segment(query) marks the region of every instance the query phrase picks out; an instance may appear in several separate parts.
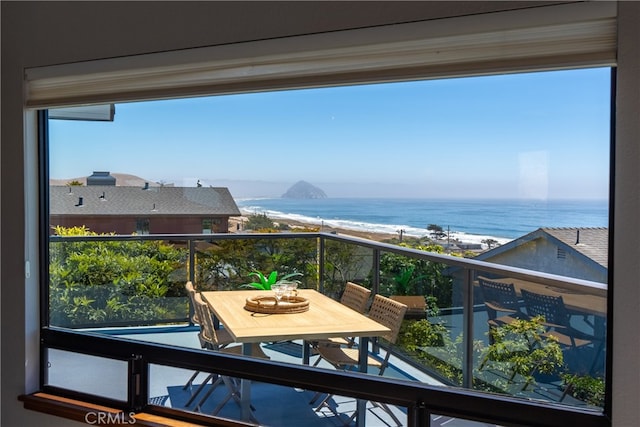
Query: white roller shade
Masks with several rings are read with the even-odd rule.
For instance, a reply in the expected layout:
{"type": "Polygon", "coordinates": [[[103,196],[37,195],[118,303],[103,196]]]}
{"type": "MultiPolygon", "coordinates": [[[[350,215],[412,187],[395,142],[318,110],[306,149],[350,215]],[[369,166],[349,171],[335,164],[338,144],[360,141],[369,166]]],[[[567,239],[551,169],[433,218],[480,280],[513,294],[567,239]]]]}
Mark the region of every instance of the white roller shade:
{"type": "Polygon", "coordinates": [[[32,108],[235,92],[381,81],[590,66],[614,65],[616,48],[616,5],[612,2],[588,2],[557,5],[505,12],[287,38],[283,39],[244,43],[32,69],[26,71],[26,106],[32,108]]]}

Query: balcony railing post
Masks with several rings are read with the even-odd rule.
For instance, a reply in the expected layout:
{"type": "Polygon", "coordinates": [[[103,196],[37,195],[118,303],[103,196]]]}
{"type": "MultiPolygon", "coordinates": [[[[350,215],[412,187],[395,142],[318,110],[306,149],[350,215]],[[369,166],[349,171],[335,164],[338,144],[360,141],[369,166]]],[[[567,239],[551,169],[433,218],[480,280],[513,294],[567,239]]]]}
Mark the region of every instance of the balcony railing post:
{"type": "Polygon", "coordinates": [[[318,282],[319,292],[324,294],[325,274],[325,238],[321,236],[318,239],[317,260],[318,258],[318,282]]]}
{"type": "Polygon", "coordinates": [[[380,263],[381,251],[377,248],[373,248],[372,272],[372,295],[379,293],[380,283],[380,263]]]}
{"type": "Polygon", "coordinates": [[[473,384],[473,322],[474,318],[473,307],[474,305],[472,275],[473,271],[469,269],[465,269],[463,288],[463,344],[464,348],[462,365],[463,387],[468,388],[472,388],[473,384]]]}
{"type": "Polygon", "coordinates": [[[129,377],[128,380],[128,397],[127,401],[130,410],[135,412],[142,411],[148,400],[148,376],[147,365],[144,361],[142,355],[137,354],[133,354],[128,362],[129,377]]]}
{"type": "Polygon", "coordinates": [[[196,244],[195,240],[191,239],[188,240],[189,256],[189,268],[188,275],[189,279],[188,280],[195,284],[195,248],[196,244]]]}
{"type": "Polygon", "coordinates": [[[407,425],[412,427],[427,426],[431,425],[430,420],[430,414],[426,404],[424,401],[420,401],[414,406],[408,408],[407,415],[407,425]]]}
{"type": "MultiPolygon", "coordinates": [[[[373,259],[372,260],[372,295],[379,293],[380,285],[380,262],[381,252],[378,248],[374,248],[372,252],[373,259]]],[[[372,352],[375,354],[379,353],[379,348],[380,348],[378,339],[379,338],[375,337],[371,340],[372,344],[372,352]]]]}

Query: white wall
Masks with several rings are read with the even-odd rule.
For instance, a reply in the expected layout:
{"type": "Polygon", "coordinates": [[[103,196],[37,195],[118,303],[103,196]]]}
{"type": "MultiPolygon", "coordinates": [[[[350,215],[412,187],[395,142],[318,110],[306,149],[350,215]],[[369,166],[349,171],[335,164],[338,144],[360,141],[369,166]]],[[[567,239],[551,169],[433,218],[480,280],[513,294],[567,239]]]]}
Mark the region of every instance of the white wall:
{"type": "Polygon", "coordinates": [[[640,425],[640,406],[637,401],[640,394],[640,359],[638,352],[640,341],[638,332],[640,324],[640,230],[638,223],[640,216],[640,168],[637,163],[640,158],[640,25],[640,3],[623,1],[618,3],[618,75],[616,131],[615,189],[614,228],[610,234],[614,234],[613,279],[613,304],[612,308],[614,335],[613,352],[613,418],[615,427],[640,425]]]}
{"type": "Polygon", "coordinates": [[[512,249],[484,259],[484,261],[553,274],[603,283],[607,283],[607,274],[602,267],[576,252],[567,249],[565,258],[561,259],[557,258],[558,245],[551,242],[547,239],[539,238],[527,242],[512,249]]]}
{"type": "MultiPolygon", "coordinates": [[[[23,111],[23,69],[32,67],[233,42],[253,40],[431,18],[454,16],[512,8],[523,8],[543,2],[196,2],[5,2],[1,3],[2,83],[0,169],[0,257],[1,424],[10,427],[16,426],[69,425],[67,420],[52,419],[24,409],[17,399],[18,394],[34,391],[38,384],[37,317],[36,223],[36,179],[34,167],[25,168],[25,159],[35,160],[33,143],[24,145],[26,128],[23,111]],[[31,277],[25,280],[25,257],[32,262],[31,277]]],[[[637,219],[640,213],[639,170],[637,166],[640,104],[639,93],[640,62],[637,49],[639,37],[640,3],[622,2],[620,6],[620,86],[616,172],[616,238],[614,263],[616,292],[614,317],[616,328],[614,364],[614,426],[625,427],[636,425],[639,420],[637,398],[640,393],[640,358],[636,355],[640,340],[637,335],[640,300],[638,281],[640,274],[637,219]]]]}

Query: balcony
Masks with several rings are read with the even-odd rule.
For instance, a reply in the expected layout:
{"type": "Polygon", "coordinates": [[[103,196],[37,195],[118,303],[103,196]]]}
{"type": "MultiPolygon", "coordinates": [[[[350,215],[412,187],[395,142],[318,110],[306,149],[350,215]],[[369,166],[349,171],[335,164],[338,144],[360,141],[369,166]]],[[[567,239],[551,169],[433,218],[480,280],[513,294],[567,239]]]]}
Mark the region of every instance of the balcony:
{"type": "MultiPolygon", "coordinates": [[[[182,388],[195,370],[251,379],[258,390],[251,395],[256,417],[264,425],[286,425],[287,421],[314,425],[338,425],[354,411],[360,401],[389,402],[403,425],[424,425],[427,417],[434,426],[456,417],[457,425],[474,425],[478,422],[507,425],[524,420],[523,411],[535,408],[537,423],[542,416],[542,425],[557,425],[569,419],[581,419],[585,425],[606,425],[602,414],[605,361],[606,285],[334,234],[320,233],[110,236],[51,236],[50,245],[49,325],[42,332],[48,365],[42,388],[73,396],[88,396],[95,401],[138,410],[150,404],[157,410],[210,414],[224,396],[211,395],[201,406],[185,404],[194,386],[182,388]],[[201,290],[232,290],[249,281],[248,273],[255,271],[303,272],[301,287],[315,289],[338,300],[347,280],[355,281],[385,296],[424,297],[427,306],[408,311],[397,345],[391,348],[390,368],[381,376],[337,371],[323,361],[316,368],[301,364],[302,341],[261,343],[262,350],[271,358],[266,361],[202,350],[197,338],[198,327],[190,323],[192,308],[184,291],[185,280],[191,280],[201,290]],[[493,335],[492,308],[483,298],[480,282],[484,278],[517,284],[523,314],[522,289],[566,296],[570,327],[592,338],[585,345],[565,346],[546,339],[549,325],[545,323],[525,353],[530,356],[522,363],[521,350],[508,347],[522,345],[523,330],[513,329],[502,335],[493,335]],[[309,403],[317,392],[335,394],[330,403],[335,413],[309,403]],[[408,265],[415,265],[418,280],[403,283],[399,273],[408,265]],[[97,371],[105,381],[87,381],[83,374],[97,371]],[[555,366],[543,365],[553,355],[555,366]],[[287,402],[285,414],[281,402],[287,402]]],[[[366,425],[395,425],[387,414],[368,404],[366,425]]],[[[216,415],[239,420],[238,407],[232,400],[216,415]]],[[[382,340],[372,342],[368,352],[382,354],[390,347],[382,340]]],[[[525,322],[520,325],[529,331],[537,325],[525,322]]],[[[207,375],[201,373],[193,383],[200,384],[207,375]]]]}

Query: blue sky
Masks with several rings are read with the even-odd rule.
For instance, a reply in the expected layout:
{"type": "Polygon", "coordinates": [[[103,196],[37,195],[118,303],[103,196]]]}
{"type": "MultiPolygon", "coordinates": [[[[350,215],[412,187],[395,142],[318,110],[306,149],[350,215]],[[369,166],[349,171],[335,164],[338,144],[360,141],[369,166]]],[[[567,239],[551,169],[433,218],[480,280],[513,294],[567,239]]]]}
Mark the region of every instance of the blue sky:
{"type": "Polygon", "coordinates": [[[561,71],[246,94],[161,101],[117,104],[115,122],[90,122],[50,120],[50,178],[67,179],[89,175],[96,170],[133,174],[148,180],[193,187],[198,179],[205,185],[228,186],[240,196],[277,196],[300,179],[321,187],[331,197],[471,197],[548,199],[565,198],[606,198],[608,189],[609,151],[610,69],[586,69],[561,71]]]}

